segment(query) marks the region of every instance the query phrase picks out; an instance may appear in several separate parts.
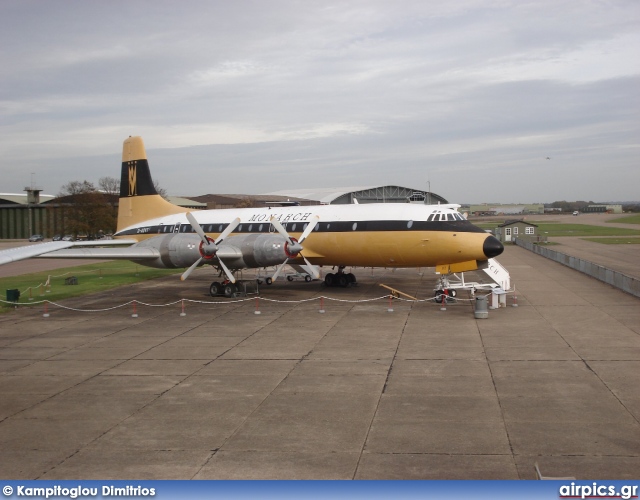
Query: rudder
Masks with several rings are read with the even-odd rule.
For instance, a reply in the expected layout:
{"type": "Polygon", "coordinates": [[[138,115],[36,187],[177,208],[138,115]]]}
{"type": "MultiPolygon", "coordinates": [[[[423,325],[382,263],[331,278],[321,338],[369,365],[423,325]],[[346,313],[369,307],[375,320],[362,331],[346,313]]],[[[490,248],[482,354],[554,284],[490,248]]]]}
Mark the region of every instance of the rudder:
{"type": "Polygon", "coordinates": [[[119,206],[118,211],[117,232],[145,220],[171,214],[184,213],[187,209],[172,204],[163,199],[157,192],[154,186],[142,138],[138,136],[130,137],[123,142],[119,206]]]}
{"type": "Polygon", "coordinates": [[[120,191],[120,197],[124,198],[132,196],[158,195],[152,181],[143,141],[141,137],[130,137],[124,141],[123,146],[120,191]]]}

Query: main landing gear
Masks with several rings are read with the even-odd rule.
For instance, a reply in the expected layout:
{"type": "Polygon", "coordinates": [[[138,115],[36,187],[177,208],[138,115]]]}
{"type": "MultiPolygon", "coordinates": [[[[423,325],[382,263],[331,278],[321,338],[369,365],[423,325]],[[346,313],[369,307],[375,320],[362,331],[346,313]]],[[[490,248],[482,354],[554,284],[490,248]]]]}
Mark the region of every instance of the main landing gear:
{"type": "Polygon", "coordinates": [[[337,273],[329,273],[325,275],[324,281],[326,286],[331,287],[347,287],[350,285],[356,285],[356,276],[352,273],[344,273],[344,266],[340,266],[337,273]]]}
{"type": "Polygon", "coordinates": [[[224,296],[228,298],[235,297],[239,290],[237,285],[228,280],[222,282],[213,282],[210,286],[209,292],[211,296],[224,296]]]}

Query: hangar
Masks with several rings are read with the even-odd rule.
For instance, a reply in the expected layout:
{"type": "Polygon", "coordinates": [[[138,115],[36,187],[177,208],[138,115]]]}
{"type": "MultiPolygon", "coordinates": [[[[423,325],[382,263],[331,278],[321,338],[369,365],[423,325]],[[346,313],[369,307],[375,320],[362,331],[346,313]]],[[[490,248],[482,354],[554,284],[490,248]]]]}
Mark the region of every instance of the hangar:
{"type": "Polygon", "coordinates": [[[56,198],[51,195],[41,194],[41,189],[27,188],[25,194],[7,193],[0,193],[0,239],[5,239],[26,238],[35,233],[43,233],[46,226],[47,226],[50,213],[47,209],[46,203],[56,198]]]}
{"type": "Polygon", "coordinates": [[[428,204],[449,203],[446,199],[434,193],[417,190],[413,188],[391,185],[382,186],[366,186],[338,188],[316,188],[292,190],[285,190],[267,193],[272,196],[282,196],[312,200],[322,204],[351,204],[355,202],[360,203],[424,203],[428,204]]]}
{"type": "Polygon", "coordinates": [[[190,197],[191,200],[206,204],[209,209],[245,206],[292,205],[343,204],[362,203],[424,203],[428,204],[449,203],[446,199],[435,193],[422,191],[407,187],[392,185],[382,186],[348,187],[290,189],[255,195],[243,194],[212,194],[190,197]]]}

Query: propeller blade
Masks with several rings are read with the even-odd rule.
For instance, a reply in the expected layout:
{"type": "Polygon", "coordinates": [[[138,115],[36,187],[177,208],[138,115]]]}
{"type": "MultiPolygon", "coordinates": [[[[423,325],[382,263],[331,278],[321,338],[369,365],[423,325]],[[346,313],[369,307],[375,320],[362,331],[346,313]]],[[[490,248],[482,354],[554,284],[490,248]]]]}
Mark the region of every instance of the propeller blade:
{"type": "Polygon", "coordinates": [[[204,231],[191,212],[187,212],[186,215],[187,218],[192,227],[200,237],[202,241],[206,244],[209,244],[209,242],[204,231]]]}
{"type": "Polygon", "coordinates": [[[282,236],[288,241],[290,245],[294,245],[294,243],[289,235],[282,225],[275,217],[271,217],[270,221],[272,224],[281,235],[282,236]]]}
{"type": "Polygon", "coordinates": [[[203,257],[201,257],[193,264],[181,275],[181,279],[182,281],[186,280],[189,276],[198,266],[201,262],[203,259],[203,257]]]}
{"type": "Polygon", "coordinates": [[[216,245],[220,244],[223,240],[227,238],[238,226],[240,224],[241,220],[240,218],[235,218],[227,227],[218,237],[215,242],[216,245]]]}
{"type": "Polygon", "coordinates": [[[320,279],[320,275],[319,271],[317,267],[312,265],[306,258],[306,257],[302,256],[306,264],[304,267],[310,275],[314,276],[316,279],[320,279]]]}
{"type": "Polygon", "coordinates": [[[224,271],[228,278],[232,283],[235,283],[236,281],[234,276],[220,258],[218,258],[218,263],[219,261],[220,266],[224,271]]]}
{"type": "Polygon", "coordinates": [[[305,240],[314,229],[318,223],[319,221],[319,216],[316,215],[310,223],[309,223],[298,241],[300,244],[305,240]]]}
{"type": "Polygon", "coordinates": [[[271,277],[272,281],[275,281],[281,272],[284,267],[287,263],[289,259],[287,259],[280,265],[279,265],[276,271],[271,277]]]}

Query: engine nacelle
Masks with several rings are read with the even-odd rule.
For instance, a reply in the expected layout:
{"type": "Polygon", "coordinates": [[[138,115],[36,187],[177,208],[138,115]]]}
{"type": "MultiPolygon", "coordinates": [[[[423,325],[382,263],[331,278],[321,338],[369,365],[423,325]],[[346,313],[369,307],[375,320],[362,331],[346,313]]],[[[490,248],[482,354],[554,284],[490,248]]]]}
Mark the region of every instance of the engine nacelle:
{"type": "MultiPolygon", "coordinates": [[[[239,235],[229,237],[220,244],[217,255],[231,269],[254,268],[272,266],[281,264],[288,257],[285,251],[285,240],[282,236],[275,234],[255,234],[239,235]]],[[[201,257],[200,248],[201,239],[195,234],[170,233],[152,237],[141,242],[135,246],[146,248],[153,248],[159,251],[160,255],[157,259],[136,261],[142,265],[159,268],[180,268],[189,267],[201,257]]],[[[205,259],[204,262],[218,263],[216,257],[209,259],[205,259]]]]}
{"type": "Polygon", "coordinates": [[[144,240],[136,245],[137,247],[148,248],[154,248],[160,252],[160,258],[153,260],[138,261],[139,264],[151,267],[160,268],[176,268],[189,267],[201,257],[199,246],[201,241],[198,235],[194,234],[178,234],[170,233],[157,236],[144,240]]]}
{"type": "Polygon", "coordinates": [[[240,268],[255,268],[264,267],[282,264],[286,260],[288,256],[285,250],[285,246],[286,240],[281,236],[277,234],[248,234],[242,235],[232,236],[228,238],[221,244],[218,254],[229,267],[240,268]]]}

